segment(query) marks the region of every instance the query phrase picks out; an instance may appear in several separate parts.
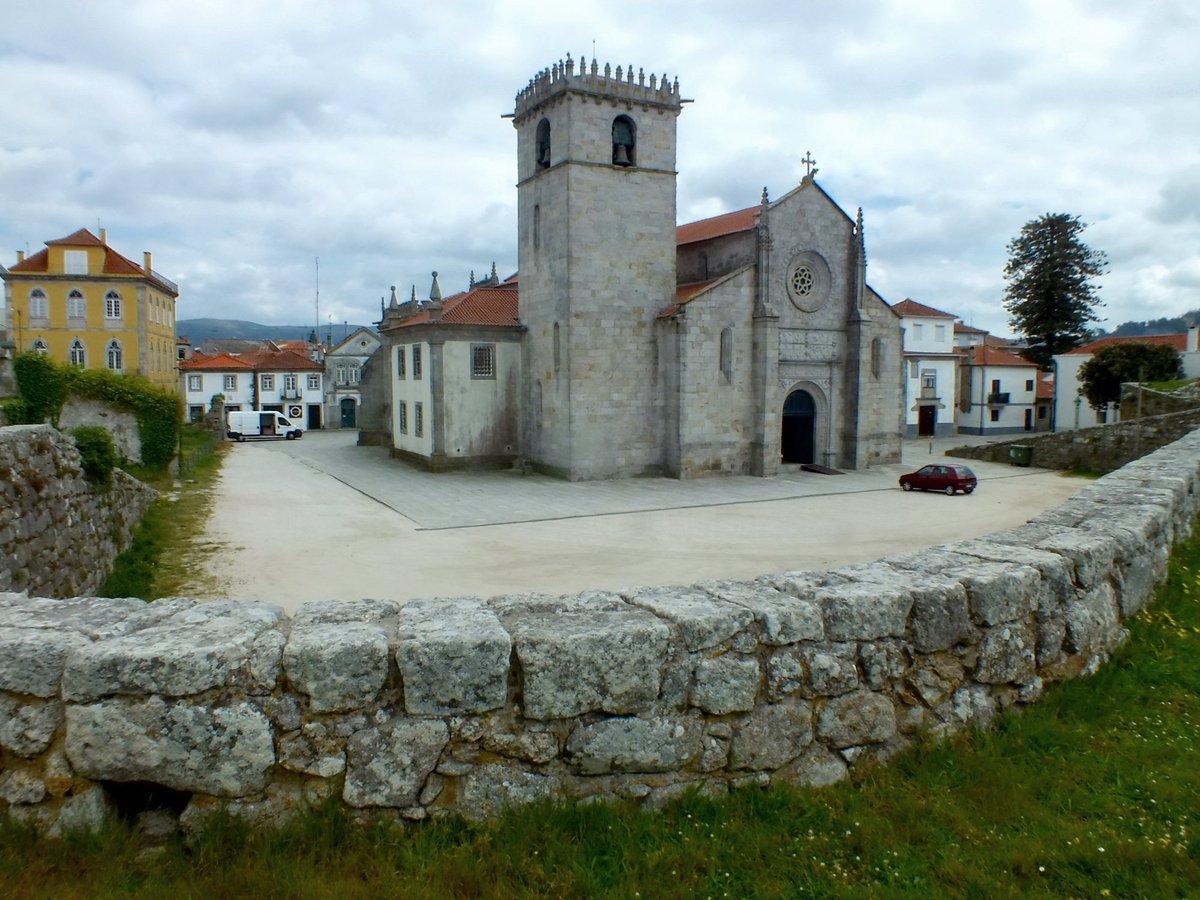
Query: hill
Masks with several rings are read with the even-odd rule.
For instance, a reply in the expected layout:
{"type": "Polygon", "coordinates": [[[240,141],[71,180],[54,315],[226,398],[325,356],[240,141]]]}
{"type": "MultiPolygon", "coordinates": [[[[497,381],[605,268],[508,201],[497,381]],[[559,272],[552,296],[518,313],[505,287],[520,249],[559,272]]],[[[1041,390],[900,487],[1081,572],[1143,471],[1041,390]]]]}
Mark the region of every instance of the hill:
{"type": "MultiPolygon", "coordinates": [[[[177,320],[176,334],[188,339],[194,347],[209,339],[274,340],[307,340],[315,329],[310,325],[266,325],[249,321],[207,318],[177,320]]],[[[361,326],[353,325],[338,324],[320,329],[319,338],[327,341],[331,330],[333,342],[339,341],[361,326]]]]}

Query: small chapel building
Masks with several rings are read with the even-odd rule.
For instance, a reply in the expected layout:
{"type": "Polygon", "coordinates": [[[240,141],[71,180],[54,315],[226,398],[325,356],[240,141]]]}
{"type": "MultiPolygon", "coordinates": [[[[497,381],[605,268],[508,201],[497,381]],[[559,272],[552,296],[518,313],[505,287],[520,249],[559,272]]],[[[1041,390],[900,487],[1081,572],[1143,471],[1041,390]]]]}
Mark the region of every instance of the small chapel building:
{"type": "Polygon", "coordinates": [[[573,480],[655,475],[685,478],[712,473],[774,475],[787,462],[852,469],[899,461],[904,412],[901,319],[867,284],[862,210],[852,218],[817,184],[812,165],[799,185],[773,202],[764,190],[756,205],[694,223],[676,225],[676,118],[683,107],[678,82],[569,58],[538,74],[516,98],[519,278],[490,277],[444,300],[435,274],[429,302],[392,300],[379,326],[388,349],[389,429],[393,452],[434,469],[517,462],[573,480]]]}

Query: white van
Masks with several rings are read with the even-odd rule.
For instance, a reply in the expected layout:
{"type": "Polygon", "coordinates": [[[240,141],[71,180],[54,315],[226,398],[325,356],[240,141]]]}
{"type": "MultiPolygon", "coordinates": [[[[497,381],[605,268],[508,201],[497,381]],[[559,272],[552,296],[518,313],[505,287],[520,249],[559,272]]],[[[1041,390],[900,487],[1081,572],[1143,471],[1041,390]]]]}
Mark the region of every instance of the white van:
{"type": "Polygon", "coordinates": [[[276,411],[232,411],[227,414],[227,437],[233,440],[242,441],[249,437],[254,438],[285,438],[289,440],[301,437],[303,432],[300,426],[276,411]]]}

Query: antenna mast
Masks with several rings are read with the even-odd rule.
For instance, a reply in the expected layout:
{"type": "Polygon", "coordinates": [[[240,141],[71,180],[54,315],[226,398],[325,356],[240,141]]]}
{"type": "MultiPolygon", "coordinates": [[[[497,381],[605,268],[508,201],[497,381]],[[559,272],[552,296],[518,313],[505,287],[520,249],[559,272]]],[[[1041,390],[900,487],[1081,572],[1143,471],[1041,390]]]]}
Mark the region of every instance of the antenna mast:
{"type": "Polygon", "coordinates": [[[319,286],[319,257],[314,257],[315,273],[315,327],[319,332],[320,324],[319,286]]]}

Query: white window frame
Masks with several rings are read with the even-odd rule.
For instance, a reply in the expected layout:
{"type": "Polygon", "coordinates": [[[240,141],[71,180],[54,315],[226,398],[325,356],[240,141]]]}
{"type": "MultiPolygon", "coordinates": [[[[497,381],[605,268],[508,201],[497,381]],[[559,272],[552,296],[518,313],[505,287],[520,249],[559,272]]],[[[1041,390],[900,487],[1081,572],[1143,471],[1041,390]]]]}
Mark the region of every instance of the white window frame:
{"type": "Polygon", "coordinates": [[[88,254],[86,250],[65,250],[63,255],[64,267],[64,274],[69,275],[88,275],[88,254]]]}
{"type": "Polygon", "coordinates": [[[237,374],[225,374],[223,381],[225,391],[237,391],[237,374]]]}
{"type": "Polygon", "coordinates": [[[36,288],[30,291],[29,298],[29,314],[30,320],[47,320],[49,307],[47,295],[40,288],[36,288]]]}
{"type": "Polygon", "coordinates": [[[294,392],[298,391],[298,382],[296,374],[284,374],[284,380],[283,387],[285,391],[294,392]]]}
{"type": "Polygon", "coordinates": [[[202,390],[202,376],[198,374],[190,374],[187,376],[188,382],[188,390],[194,392],[198,392],[202,390]]]}
{"type": "Polygon", "coordinates": [[[105,297],[105,316],[106,320],[120,320],[122,317],[122,299],[120,294],[115,291],[108,291],[105,297]]]}
{"type": "Polygon", "coordinates": [[[81,368],[86,367],[86,348],[80,340],[77,338],[71,342],[69,349],[69,365],[81,368]]]}
{"type": "Polygon", "coordinates": [[[263,391],[272,391],[275,389],[274,378],[274,374],[262,374],[260,377],[260,386],[263,391]]]}
{"type": "Polygon", "coordinates": [[[315,373],[307,375],[307,386],[309,390],[320,390],[321,385],[320,382],[320,375],[315,373]]]}
{"type": "Polygon", "coordinates": [[[106,348],[106,367],[111,370],[119,372],[123,371],[123,349],[119,341],[114,338],[108,344],[106,348]]]}
{"type": "Polygon", "coordinates": [[[83,293],[77,289],[73,289],[68,293],[67,302],[67,313],[68,319],[77,320],[82,320],[86,318],[86,299],[83,293]]]}

